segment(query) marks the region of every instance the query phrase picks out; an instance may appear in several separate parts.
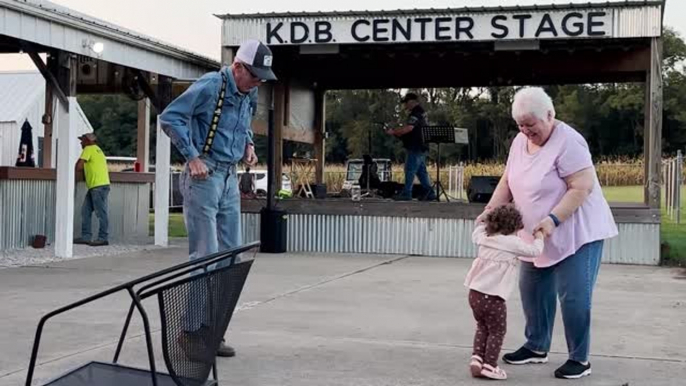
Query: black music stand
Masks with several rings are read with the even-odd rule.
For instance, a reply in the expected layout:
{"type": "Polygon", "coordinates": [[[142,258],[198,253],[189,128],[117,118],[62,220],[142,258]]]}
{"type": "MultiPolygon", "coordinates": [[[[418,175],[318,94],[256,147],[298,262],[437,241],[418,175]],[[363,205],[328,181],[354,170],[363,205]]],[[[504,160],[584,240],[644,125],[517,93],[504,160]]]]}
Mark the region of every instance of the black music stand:
{"type": "Polygon", "coordinates": [[[436,180],[433,187],[436,195],[436,201],[440,201],[441,194],[445,196],[447,202],[451,201],[448,196],[440,181],[440,143],[455,143],[455,129],[451,126],[425,126],[421,128],[422,130],[422,137],[425,144],[433,143],[437,144],[437,161],[436,159],[437,171],[436,180]]]}

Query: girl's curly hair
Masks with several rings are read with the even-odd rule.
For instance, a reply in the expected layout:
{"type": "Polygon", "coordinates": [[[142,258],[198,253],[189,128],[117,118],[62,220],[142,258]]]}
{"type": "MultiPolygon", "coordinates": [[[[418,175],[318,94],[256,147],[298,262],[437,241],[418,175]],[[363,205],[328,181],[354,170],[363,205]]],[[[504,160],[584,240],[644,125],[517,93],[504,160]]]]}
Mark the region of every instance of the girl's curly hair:
{"type": "Polygon", "coordinates": [[[524,227],[521,213],[516,209],[514,205],[508,204],[496,208],[487,215],[485,220],[486,224],[486,233],[490,236],[495,234],[508,235],[512,234],[520,230],[524,227]]]}

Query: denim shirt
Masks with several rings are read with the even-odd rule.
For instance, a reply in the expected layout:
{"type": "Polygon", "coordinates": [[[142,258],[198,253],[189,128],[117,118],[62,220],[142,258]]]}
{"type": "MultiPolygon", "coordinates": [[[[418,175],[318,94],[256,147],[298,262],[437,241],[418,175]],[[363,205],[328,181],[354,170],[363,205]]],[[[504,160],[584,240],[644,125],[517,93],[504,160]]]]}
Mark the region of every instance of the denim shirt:
{"type": "MultiPolygon", "coordinates": [[[[201,155],[212,121],[222,83],[221,72],[211,72],[204,75],[194,83],[181,95],[169,104],[159,117],[161,128],[170,138],[172,142],[186,160],[190,161],[201,155]]],[[[253,143],[253,133],[251,127],[251,122],[257,106],[257,87],[253,89],[246,95],[238,91],[232,72],[227,66],[221,69],[227,76],[227,87],[221,116],[215,137],[208,156],[218,162],[238,163],[244,156],[246,144],[253,143]]]]}

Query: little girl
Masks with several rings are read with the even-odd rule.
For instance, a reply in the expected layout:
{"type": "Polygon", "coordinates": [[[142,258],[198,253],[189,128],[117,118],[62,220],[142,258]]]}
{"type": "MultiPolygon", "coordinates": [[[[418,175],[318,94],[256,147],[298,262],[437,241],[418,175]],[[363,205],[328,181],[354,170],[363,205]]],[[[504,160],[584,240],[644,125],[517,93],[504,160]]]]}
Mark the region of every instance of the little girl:
{"type": "Polygon", "coordinates": [[[518,273],[519,257],[537,257],[543,253],[543,232],[537,232],[532,245],[517,237],[516,232],[523,229],[522,215],[513,205],[504,205],[493,210],[487,214],[484,222],[479,222],[472,236],[473,242],[478,245],[478,257],[473,263],[464,283],[469,289],[469,301],[477,326],[470,365],[471,376],[502,380],[508,379],[505,371],[499,368],[497,362],[506,331],[507,318],[506,301],[515,288],[518,273]]]}

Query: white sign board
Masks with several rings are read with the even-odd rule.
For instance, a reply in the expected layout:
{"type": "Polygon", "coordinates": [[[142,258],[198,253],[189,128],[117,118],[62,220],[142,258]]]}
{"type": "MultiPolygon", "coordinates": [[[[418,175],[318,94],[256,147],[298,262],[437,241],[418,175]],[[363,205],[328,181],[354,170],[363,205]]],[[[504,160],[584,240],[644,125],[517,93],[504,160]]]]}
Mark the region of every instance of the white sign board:
{"type": "Polygon", "coordinates": [[[455,143],[464,144],[469,144],[469,142],[468,129],[462,128],[455,128],[455,143]]]}
{"type": "Polygon", "coordinates": [[[371,17],[323,18],[283,19],[267,20],[263,25],[262,34],[267,45],[314,44],[384,43],[433,42],[468,41],[521,40],[542,39],[593,38],[611,37],[613,25],[612,11],[603,9],[585,10],[576,10],[541,12],[528,12],[478,13],[454,15],[429,15],[412,17],[404,16],[400,17],[384,16],[371,17]]]}

